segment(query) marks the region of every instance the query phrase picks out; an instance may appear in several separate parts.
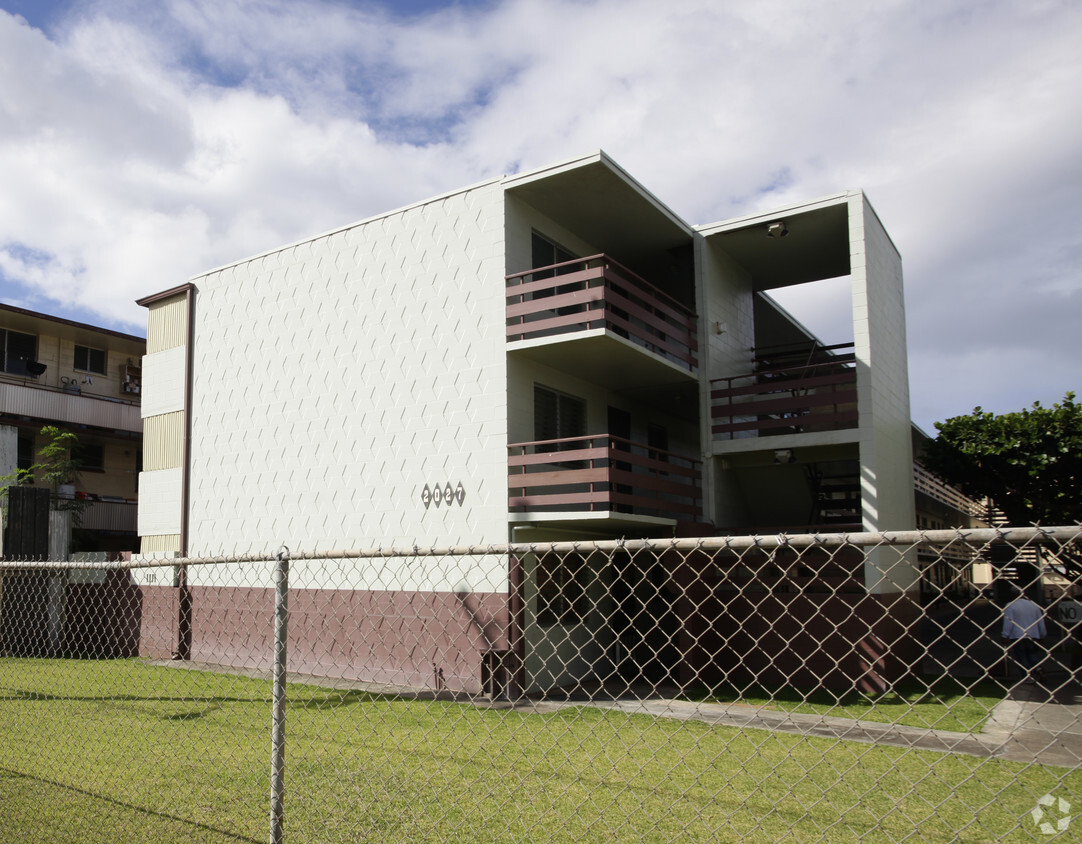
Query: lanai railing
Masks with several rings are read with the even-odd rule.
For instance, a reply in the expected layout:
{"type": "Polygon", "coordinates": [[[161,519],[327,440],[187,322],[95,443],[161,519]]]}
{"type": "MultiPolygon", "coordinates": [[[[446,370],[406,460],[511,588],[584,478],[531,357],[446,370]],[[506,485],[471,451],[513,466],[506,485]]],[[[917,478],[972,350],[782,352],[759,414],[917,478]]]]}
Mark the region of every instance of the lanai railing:
{"type": "Polygon", "coordinates": [[[796,350],[781,348],[756,350],[755,372],[711,380],[711,401],[712,433],[715,438],[730,439],[740,436],[764,436],[855,428],[858,422],[855,359],[852,342],[830,346],[806,345],[796,350]]]}
{"type": "Polygon", "coordinates": [[[535,512],[602,511],[654,516],[682,521],[698,521],[702,515],[701,461],[678,454],[607,434],[512,444],[509,448],[509,511],[514,512],[535,512]]]}
{"type": "Polygon", "coordinates": [[[698,368],[695,312],[604,254],[599,254],[506,276],[507,313],[507,338],[509,342],[550,337],[603,327],[693,372],[698,368]]]}

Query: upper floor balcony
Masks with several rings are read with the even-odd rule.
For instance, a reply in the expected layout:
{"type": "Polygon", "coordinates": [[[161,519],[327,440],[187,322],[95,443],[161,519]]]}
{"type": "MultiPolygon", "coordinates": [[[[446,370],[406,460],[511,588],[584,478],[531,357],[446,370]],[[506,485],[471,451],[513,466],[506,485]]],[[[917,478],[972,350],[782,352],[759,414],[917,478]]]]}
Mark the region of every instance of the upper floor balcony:
{"type": "Polygon", "coordinates": [[[508,342],[550,357],[543,362],[556,366],[593,367],[599,371],[583,373],[609,382],[632,376],[637,384],[671,383],[683,374],[690,377],[699,368],[695,311],[601,253],[506,276],[506,334],[508,342]],[[592,340],[591,348],[569,348],[567,343],[583,343],[592,340]],[[535,351],[547,347],[548,352],[535,351]]]}
{"type": "Polygon", "coordinates": [[[513,444],[509,446],[509,511],[513,513],[546,514],[603,514],[644,517],[669,523],[702,521],[701,460],[607,434],[588,436],[513,444]]]}
{"type": "Polygon", "coordinates": [[[0,416],[26,417],[44,422],[75,424],[132,432],[143,432],[138,393],[130,400],[90,394],[73,381],[57,387],[37,383],[33,380],[3,373],[0,377],[0,416]]]}
{"type": "Polygon", "coordinates": [[[711,397],[712,434],[715,439],[774,436],[856,428],[858,423],[856,369],[852,343],[828,346],[779,347],[755,350],[754,369],[750,373],[711,380],[711,397]]]}

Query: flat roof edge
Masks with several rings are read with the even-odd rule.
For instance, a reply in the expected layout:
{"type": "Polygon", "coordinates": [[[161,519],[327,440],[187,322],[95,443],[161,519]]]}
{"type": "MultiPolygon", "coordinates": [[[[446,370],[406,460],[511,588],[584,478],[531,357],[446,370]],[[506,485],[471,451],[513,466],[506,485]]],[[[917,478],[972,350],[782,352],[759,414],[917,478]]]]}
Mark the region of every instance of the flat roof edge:
{"type": "Polygon", "coordinates": [[[147,307],[157,302],[182,294],[186,294],[189,290],[193,289],[193,285],[189,282],[169,289],[140,298],[135,303],[140,306],[147,307]]]}
{"type": "Polygon", "coordinates": [[[846,203],[854,196],[864,194],[861,190],[855,189],[771,209],[712,223],[695,226],[695,231],[706,237],[716,234],[741,228],[767,221],[785,215],[813,211],[846,203]]]}

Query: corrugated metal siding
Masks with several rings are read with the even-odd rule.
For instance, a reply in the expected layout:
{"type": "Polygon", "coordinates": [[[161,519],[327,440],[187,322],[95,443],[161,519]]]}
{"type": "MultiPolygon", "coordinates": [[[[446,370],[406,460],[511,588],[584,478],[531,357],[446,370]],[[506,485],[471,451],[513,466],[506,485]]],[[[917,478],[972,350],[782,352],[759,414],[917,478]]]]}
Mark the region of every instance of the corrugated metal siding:
{"type": "Polygon", "coordinates": [[[180,548],[180,534],[171,534],[169,535],[154,535],[141,537],[140,553],[147,554],[169,552],[179,552],[180,548]]]}
{"type": "Polygon", "coordinates": [[[176,297],[153,304],[149,307],[148,320],[147,355],[153,353],[185,345],[187,338],[187,298],[181,294],[176,297]]]}
{"type": "Polygon", "coordinates": [[[177,411],[147,418],[144,421],[143,464],[145,471],[181,467],[183,462],[184,411],[177,411]]]}
{"type": "Polygon", "coordinates": [[[122,402],[18,385],[0,384],[0,413],[51,421],[73,423],[141,433],[143,425],[139,406],[122,402]]]}

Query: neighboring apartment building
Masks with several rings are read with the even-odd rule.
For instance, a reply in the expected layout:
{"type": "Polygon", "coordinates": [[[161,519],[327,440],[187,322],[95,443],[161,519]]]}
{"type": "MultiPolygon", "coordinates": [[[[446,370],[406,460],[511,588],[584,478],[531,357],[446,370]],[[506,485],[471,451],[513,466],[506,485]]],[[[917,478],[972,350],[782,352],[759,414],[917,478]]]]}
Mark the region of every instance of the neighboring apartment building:
{"type": "MultiPolygon", "coordinates": [[[[272,550],[284,543],[295,550],[832,530],[911,529],[916,525],[901,260],[863,192],[852,191],[707,226],[688,225],[601,152],[539,170],[490,180],[210,271],[177,288],[140,300],[150,310],[143,407],[146,437],[139,529],[144,554],[208,555],[272,550]],[[820,343],[769,298],[769,290],[845,276],[851,283],[852,343],[820,343]]],[[[522,686],[541,687],[627,670],[626,631],[608,629],[618,595],[659,594],[658,571],[640,572],[630,563],[495,556],[455,564],[428,558],[345,583],[329,581],[315,565],[294,568],[303,608],[290,633],[300,640],[356,635],[316,607],[346,600],[351,621],[381,600],[402,607],[403,625],[427,653],[451,653],[443,674],[448,687],[477,688],[492,651],[507,652],[512,596],[524,602],[524,644],[513,672],[522,686]],[[462,593],[470,593],[474,616],[502,632],[490,641],[444,648],[441,622],[465,625],[462,593]],[[578,614],[562,590],[570,585],[597,602],[597,611],[578,614]]],[[[271,605],[269,568],[190,570],[186,582],[163,583],[154,569],[137,574],[144,617],[143,649],[212,661],[254,650],[241,630],[228,642],[220,624],[206,624],[177,646],[177,611],[207,619],[271,605]]],[[[870,632],[912,613],[920,567],[915,556],[872,551],[865,559],[832,559],[828,579],[849,584],[851,622],[870,632]]],[[[851,683],[854,633],[820,611],[835,592],[824,588],[803,607],[745,608],[773,627],[791,613],[810,635],[821,631],[834,682],[851,683]]],[[[725,625],[743,625],[738,611],[704,595],[689,612],[673,600],[650,625],[696,638],[701,654],[725,625]]],[[[417,684],[433,676],[429,656],[307,666],[352,677],[417,684]]],[[[661,673],[682,680],[729,670],[717,651],[704,661],[678,656],[661,673]]],[[[270,650],[249,654],[253,664],[265,664],[270,650]]]]}
{"type": "MultiPolygon", "coordinates": [[[[45,481],[39,474],[25,488],[7,493],[4,552],[10,560],[33,555],[66,561],[71,553],[101,558],[138,550],[136,499],[142,460],[141,363],[146,347],[143,338],[0,304],[0,476],[12,479],[17,469],[28,469],[41,460],[37,452],[47,443],[42,428],[49,425],[76,434],[79,472],[57,492],[78,515],[56,511],[45,481]]],[[[11,655],[121,656],[133,651],[132,591],[120,572],[69,570],[48,572],[10,571],[0,575],[0,653],[11,655]]]]}
{"type": "Polygon", "coordinates": [[[142,465],[141,366],[146,347],[143,338],[0,304],[0,477],[32,466],[44,441],[40,433],[43,426],[55,426],[78,436],[79,474],[61,493],[85,504],[71,538],[71,550],[85,552],[117,552],[138,550],[137,505],[139,474],[142,465]]]}

